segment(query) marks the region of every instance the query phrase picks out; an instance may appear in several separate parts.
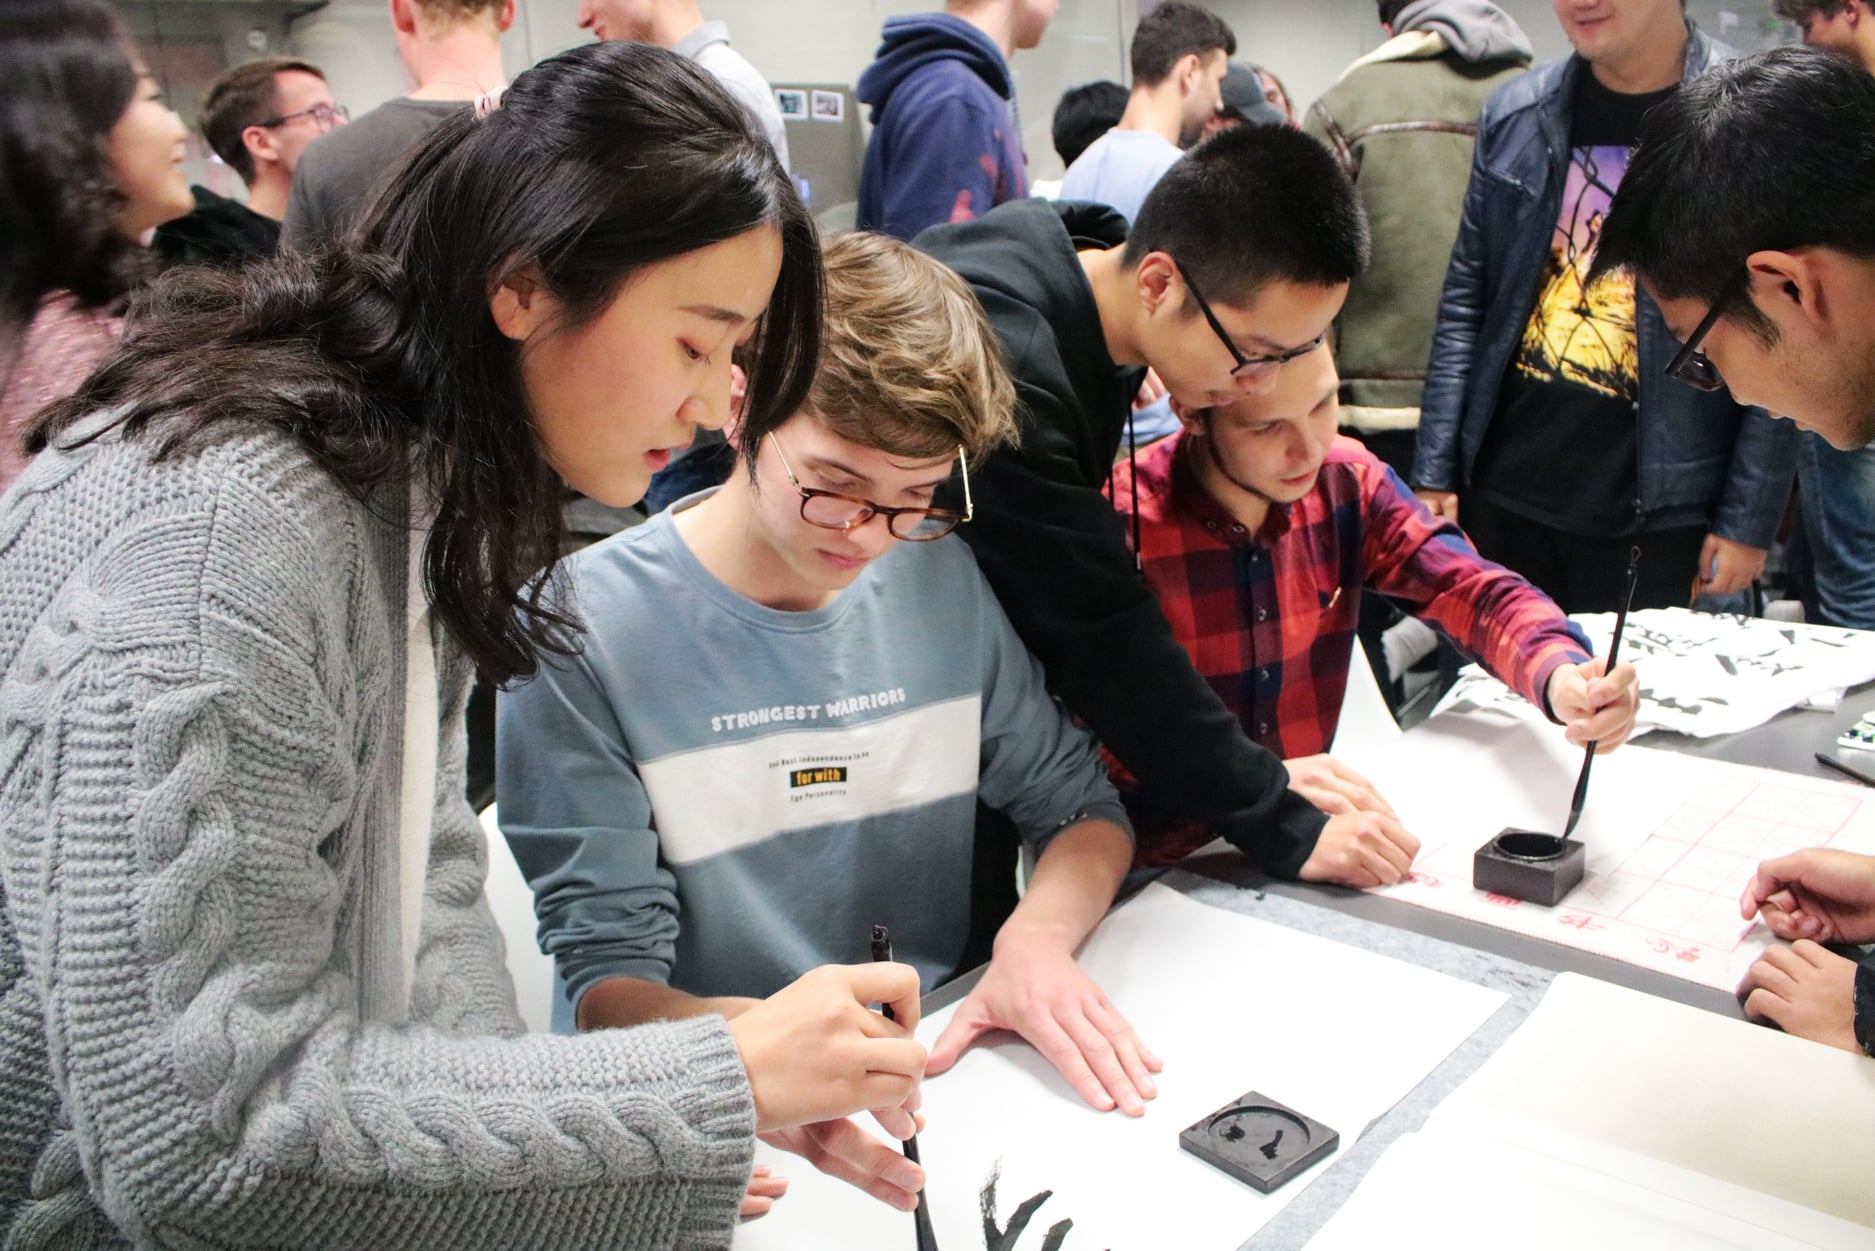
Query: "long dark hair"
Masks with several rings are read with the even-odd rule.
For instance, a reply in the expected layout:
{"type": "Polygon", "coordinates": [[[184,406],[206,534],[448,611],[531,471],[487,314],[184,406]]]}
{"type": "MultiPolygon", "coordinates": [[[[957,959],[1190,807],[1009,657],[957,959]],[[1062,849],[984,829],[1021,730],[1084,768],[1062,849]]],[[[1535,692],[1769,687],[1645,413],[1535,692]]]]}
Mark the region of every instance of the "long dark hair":
{"type": "Polygon", "coordinates": [[[84,414],[124,406],[118,425],[133,437],[161,418],[159,458],[196,444],[217,429],[259,420],[291,431],[321,466],[362,498],[417,469],[440,505],[424,557],[425,585],[437,617],[491,681],[531,676],[543,651],[566,653],[576,621],[557,608],[545,577],[564,547],[560,481],[542,457],[524,397],[517,346],[495,327],[488,300],[507,275],[533,266],[574,330],[599,315],[637,270],[768,225],[780,230],[784,259],[770,305],[747,355],[752,405],[793,412],[811,384],[821,325],[821,275],[816,230],[770,147],[735,100],[689,60],[647,44],[603,43],[573,49],[521,74],[485,118],[467,107],[443,122],[419,145],[351,241],[309,257],[288,256],[230,275],[194,267],[171,272],[133,311],[127,339],[77,394],[45,411],[27,446],[35,451],[84,414]]]}
{"type": "Polygon", "coordinates": [[[7,0],[0,4],[0,182],[0,391],[10,375],[23,335],[44,295],[68,290],[82,308],[104,308],[118,303],[143,275],[143,250],[118,227],[126,202],[110,164],[107,138],[134,98],[138,73],[127,37],[114,11],[96,0],[7,0]]]}

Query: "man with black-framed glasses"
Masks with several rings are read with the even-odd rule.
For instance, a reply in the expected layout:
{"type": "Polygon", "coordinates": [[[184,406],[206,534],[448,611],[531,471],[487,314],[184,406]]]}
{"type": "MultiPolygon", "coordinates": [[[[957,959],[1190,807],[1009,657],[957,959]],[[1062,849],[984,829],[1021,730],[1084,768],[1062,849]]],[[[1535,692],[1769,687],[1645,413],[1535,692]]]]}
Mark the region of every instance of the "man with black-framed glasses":
{"type": "Polygon", "coordinates": [[[248,191],[245,204],[199,186],[191,187],[196,206],[189,214],[158,227],[152,244],[166,265],[187,264],[237,265],[274,253],[300,156],[315,139],[347,122],[349,113],[334,101],[323,71],[306,61],[281,57],[269,57],[243,63],[221,74],[203,97],[200,130],[217,158],[240,178],[248,191]]]}
{"type": "MultiPolygon", "coordinates": [[[[928,1074],[940,1073],[983,1031],[1008,1028],[1031,1040],[1093,1107],[1141,1113],[1159,1063],[1074,961],[1074,950],[1106,910],[1134,854],[1131,831],[1091,735],[1059,708],[956,531],[968,532],[980,516],[975,465],[1014,435],[1013,393],[982,311],[956,276],[908,245],[881,235],[848,233],[827,244],[827,329],[815,382],[800,411],[739,432],[740,465],[727,481],[571,558],[564,595],[588,626],[579,654],[500,697],[500,822],[535,893],[544,941],[565,992],[554,1005],[560,1023],[597,1028],[742,1008],[819,964],[864,958],[870,925],[890,925],[897,959],[918,967],[927,989],[989,955],[991,967],[932,1051],[928,1074]],[[985,952],[969,950],[979,909],[975,849],[978,801],[1006,816],[1038,857],[1028,889],[985,952]],[[699,663],[675,668],[649,635],[683,637],[699,663]],[[939,486],[955,487],[956,508],[935,499],[939,486]]],[[[870,1151],[850,1128],[826,1131],[858,1151],[870,1151]]]]}
{"type": "MultiPolygon", "coordinates": [[[[1836,447],[1817,430],[1806,430],[1799,438],[1798,482],[1799,510],[1809,558],[1809,578],[1798,578],[1806,620],[1822,625],[1875,630],[1875,447],[1836,447]]],[[[1869,7],[1858,0],[1783,0],[1777,12],[1803,26],[1806,46],[1820,49],[1867,76],[1875,66],[1875,24],[1869,7]]],[[[1739,255],[1744,245],[1735,242],[1725,260],[1732,273],[1686,341],[1684,367],[1668,373],[1694,386],[1718,391],[1727,384],[1702,350],[1706,340],[1725,317],[1738,324],[1753,318],[1741,302],[1753,282],[1751,267],[1739,255]]],[[[1854,228],[1839,210],[1819,202],[1813,211],[1829,215],[1828,235],[1821,233],[1822,221],[1807,222],[1795,233],[1783,229],[1775,236],[1783,247],[1803,238],[1839,238],[1854,228]]],[[[1856,149],[1839,125],[1806,139],[1852,160],[1856,149]]],[[[1854,96],[1838,89],[1829,93],[1841,105],[1854,96]]],[[[1834,70],[1828,77],[1845,84],[1856,80],[1834,70]]],[[[1717,338],[1730,344],[1737,340],[1722,329],[1717,338]]],[[[1823,367],[1816,376],[1829,379],[1836,372],[1823,367]]],[[[1682,319],[1697,314],[1675,311],[1682,319]]],[[[1747,374],[1748,394],[1754,380],[1747,374]]]]}
{"type": "MultiPolygon", "coordinates": [[[[1605,223],[1597,270],[1624,270],[1654,297],[1697,372],[1690,380],[1725,386],[1738,401],[1760,405],[1845,452],[1875,445],[1875,77],[1854,64],[1811,48],[1778,48],[1723,65],[1647,117],[1624,183],[1605,223]]],[[[1820,944],[1859,944],[1875,940],[1875,858],[1812,848],[1763,862],[1741,898],[1741,915],[1761,918],[1790,948],[1775,948],[1751,968],[1739,989],[1747,1015],[1808,1039],[1875,1055],[1875,961],[1856,962],[1820,944]]],[[[1866,519],[1872,506],[1867,497],[1820,503],[1866,519]]]]}
{"type": "Polygon", "coordinates": [[[1368,810],[1326,815],[1294,788],[1280,760],[1252,740],[1182,649],[1136,562],[1124,528],[1103,492],[1116,458],[1129,452],[1131,402],[1149,364],[1183,410],[1211,409],[1273,386],[1286,364],[1317,351],[1368,251],[1366,223],[1351,186],[1322,146],[1292,128],[1244,126],[1207,138],[1170,167],[1147,195],[1132,226],[1105,206],[1031,201],[1001,206],[977,221],[934,228],[916,241],[971,283],[1001,341],[1018,389],[1021,442],[973,464],[976,517],[962,532],[1021,637],[1045,666],[1051,688],[1163,808],[1208,827],[1276,874],[1364,887],[1398,880],[1411,854],[1411,838],[1390,813],[1368,810]]]}

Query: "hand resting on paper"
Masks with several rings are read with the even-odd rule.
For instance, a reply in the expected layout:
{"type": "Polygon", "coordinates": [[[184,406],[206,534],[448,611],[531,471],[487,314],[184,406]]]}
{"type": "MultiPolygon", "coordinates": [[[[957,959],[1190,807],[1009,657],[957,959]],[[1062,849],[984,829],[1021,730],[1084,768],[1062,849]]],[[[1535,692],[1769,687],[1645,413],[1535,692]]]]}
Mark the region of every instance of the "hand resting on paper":
{"type": "Polygon", "coordinates": [[[1403,878],[1420,847],[1419,841],[1403,828],[1395,812],[1367,778],[1325,753],[1285,760],[1289,788],[1332,817],[1299,874],[1303,880],[1329,882],[1361,888],[1395,884],[1403,878]]]}
{"type": "Polygon", "coordinates": [[[1609,752],[1625,742],[1632,731],[1639,705],[1637,674],[1632,664],[1617,662],[1613,674],[1604,676],[1605,656],[1580,664],[1565,664],[1552,671],[1546,693],[1551,711],[1565,727],[1565,738],[1578,747],[1596,742],[1598,754],[1609,752]]]}
{"type": "MultiPolygon", "coordinates": [[[[768,1165],[758,1165],[754,1169],[746,1192],[739,1209],[739,1217],[746,1220],[766,1213],[771,1209],[775,1201],[785,1195],[788,1185],[787,1178],[774,1173],[768,1165]]],[[[764,1141],[772,1141],[772,1136],[762,1135],[764,1141]]]]}
{"type": "Polygon", "coordinates": [[[1289,778],[1289,788],[1306,798],[1317,808],[1332,815],[1355,812],[1373,812],[1396,818],[1397,814],[1367,779],[1351,768],[1326,753],[1288,759],[1283,762],[1289,778]]]}
{"type": "Polygon", "coordinates": [[[1362,889],[1395,884],[1403,880],[1422,844],[1409,832],[1390,811],[1353,810],[1330,816],[1318,839],[1316,846],[1297,874],[1301,880],[1333,883],[1362,889]]]}
{"type": "Polygon", "coordinates": [[[998,935],[991,964],[932,1048],[927,1074],[933,1078],[948,1070],[981,1034],[998,1029],[1017,1032],[1050,1062],[1088,1104],[1103,1111],[1118,1107],[1129,1116],[1143,1115],[1144,1101],[1157,1095],[1151,1075],[1163,1065],[1144,1045],[1097,984],[1075,963],[1072,943],[1061,937],[1015,932],[1007,924],[998,935]]]}
{"type": "Polygon", "coordinates": [[[1793,947],[1772,949],[1749,969],[1739,988],[1748,1017],[1773,1022],[1788,1033],[1860,1053],[1854,1037],[1854,963],[1817,945],[1828,942],[1866,943],[1875,940],[1875,857],[1814,847],[1762,862],[1741,898],[1741,916],[1759,916],[1775,936],[1794,941],[1793,947]]]}
{"type": "Polygon", "coordinates": [[[995,1030],[1014,1031],[1038,1050],[1091,1107],[1139,1116],[1157,1092],[1151,1075],[1163,1067],[1099,987],[1075,962],[1075,951],[1107,909],[1132,857],[1133,843],[1126,831],[1106,820],[1089,819],[1058,834],[1041,857],[1022,902],[996,935],[991,963],[932,1047],[925,1075],[933,1078],[947,1071],[979,1036],[995,1030]]]}

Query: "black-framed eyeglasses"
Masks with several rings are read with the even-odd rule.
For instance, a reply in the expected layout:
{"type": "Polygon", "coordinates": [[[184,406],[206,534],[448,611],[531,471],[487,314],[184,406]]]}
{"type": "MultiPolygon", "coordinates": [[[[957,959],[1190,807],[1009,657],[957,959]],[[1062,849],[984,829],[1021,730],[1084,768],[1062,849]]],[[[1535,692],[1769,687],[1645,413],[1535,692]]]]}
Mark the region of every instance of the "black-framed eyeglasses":
{"type": "Polygon", "coordinates": [[[1748,280],[1749,271],[1741,269],[1721,290],[1705,316],[1665,368],[1667,376],[1702,392],[1715,392],[1724,388],[1725,384],[1716,368],[1701,350],[1702,343],[1724,313],[1728,304],[1742,293],[1748,280]]]}
{"type": "Polygon", "coordinates": [[[275,128],[302,117],[312,117],[323,129],[330,129],[341,121],[349,121],[349,111],[344,105],[328,104],[322,102],[303,110],[252,124],[261,128],[275,128]]]}
{"type": "Polygon", "coordinates": [[[776,436],[771,432],[768,436],[776,449],[789,480],[801,496],[801,517],[811,525],[836,531],[849,532],[865,524],[875,515],[886,517],[888,531],[897,539],[916,542],[935,540],[949,534],[959,525],[972,519],[974,508],[970,490],[965,449],[960,446],[957,452],[966,506],[965,512],[933,508],[889,507],[861,498],[824,490],[803,487],[794,473],[776,436]]]}
{"type": "Polygon", "coordinates": [[[1200,311],[1214,333],[1231,354],[1236,363],[1230,374],[1233,379],[1259,376],[1297,358],[1304,356],[1322,347],[1326,339],[1326,331],[1308,343],[1296,348],[1270,355],[1253,357],[1242,352],[1229,335],[1189,274],[1175,259],[1174,265],[1197,304],[1200,311]]]}

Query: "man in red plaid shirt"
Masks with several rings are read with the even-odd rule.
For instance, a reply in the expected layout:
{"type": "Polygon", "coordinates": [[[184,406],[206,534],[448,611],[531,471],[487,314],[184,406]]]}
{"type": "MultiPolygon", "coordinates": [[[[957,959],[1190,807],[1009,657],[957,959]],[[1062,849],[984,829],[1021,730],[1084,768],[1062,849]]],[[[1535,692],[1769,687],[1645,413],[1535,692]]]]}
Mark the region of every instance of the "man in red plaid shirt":
{"type": "MultiPolygon", "coordinates": [[[[1635,670],[1623,662],[1606,678],[1583,637],[1551,600],[1521,577],[1481,557],[1455,524],[1433,515],[1386,465],[1355,440],[1337,436],[1339,378],[1326,346],[1283,366],[1273,391],[1185,417],[1183,430],[1115,468],[1113,499],[1122,514],[1135,514],[1143,573],[1190,659],[1254,740],[1285,760],[1292,787],[1329,814],[1360,810],[1394,813],[1364,778],[1325,754],[1338,725],[1363,587],[1371,587],[1437,627],[1566,729],[1567,740],[1610,750],[1628,737],[1638,708],[1635,670]]],[[[1146,863],[1168,863],[1211,839],[1209,828],[1177,819],[1109,756],[1109,765],[1134,817],[1146,863]]],[[[1374,885],[1400,880],[1419,846],[1409,833],[1377,849],[1383,862],[1365,867],[1374,885]]]]}

